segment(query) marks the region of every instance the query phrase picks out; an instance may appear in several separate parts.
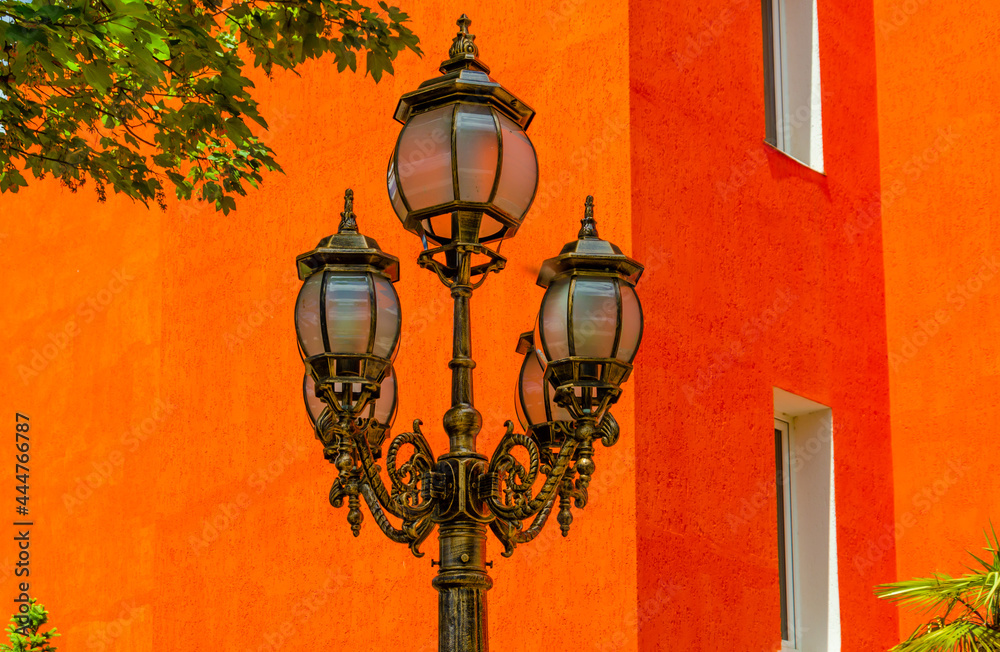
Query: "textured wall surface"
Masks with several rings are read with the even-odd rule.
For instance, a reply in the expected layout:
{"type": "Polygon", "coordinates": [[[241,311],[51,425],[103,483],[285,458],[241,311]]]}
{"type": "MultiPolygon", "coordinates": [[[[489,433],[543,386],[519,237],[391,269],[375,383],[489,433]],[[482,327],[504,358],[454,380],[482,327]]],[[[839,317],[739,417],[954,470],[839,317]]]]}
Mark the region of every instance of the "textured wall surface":
{"type": "MultiPolygon", "coordinates": [[[[287,174],[272,176],[228,218],[197,205],[171,205],[165,214],[113,198],[99,205],[88,187],[75,194],[48,183],[0,200],[3,379],[7,408],[29,414],[35,429],[31,509],[36,518],[32,591],[48,606],[61,632],[60,651],[107,650],[401,650],[425,652],[436,648],[437,603],[429,560],[438,556],[433,538],[420,561],[385,539],[368,516],[360,540],[351,537],[344,510],[333,510],[326,498],[336,470],[324,461],[304,411],[292,313],[297,288],[293,258],[336,228],[345,187],[353,186],[361,229],[402,260],[403,343],[396,365],[402,393],[396,432],[420,417],[437,453],[447,444],[439,421],[449,402],[451,299],[432,274],[415,267],[420,242],[400,227],[385,196],[385,166],[400,126],[391,119],[398,97],[438,73],[463,10],[473,19],[472,31],[495,77],[539,112],[529,131],[538,151],[542,186],[519,236],[504,246],[509,268],[478,291],[472,303],[478,406],[485,416],[480,448],[491,452],[513,411],[517,334],[531,327],[542,291],[533,284],[539,263],[577,235],[585,194],[595,194],[601,235],[631,250],[627,5],[593,2],[452,2],[408,2],[426,57],[402,56],[397,74],[378,85],[320,62],[257,84],[273,143],[287,174]]],[[[632,386],[616,410],[624,435],[616,448],[599,451],[591,502],[565,541],[555,525],[506,561],[490,546],[494,581],[489,624],[494,650],[554,649],[569,640],[606,650],[637,650],[632,386]]],[[[0,546],[3,595],[13,596],[11,546],[0,546]]]]}
{"type": "Polygon", "coordinates": [[[775,650],[779,645],[779,602],[772,424],[773,385],[831,407],[833,416],[843,651],[883,650],[895,641],[896,609],[873,598],[871,586],[895,577],[894,541],[879,542],[893,521],[888,371],[885,350],[882,244],[878,210],[879,166],[874,29],[871,4],[841,0],[819,0],[819,27],[826,176],[817,174],[763,144],[764,122],[760,3],[747,0],[713,0],[699,4],[630,2],[632,201],[634,255],[659,267],[646,281],[647,330],[636,381],[643,389],[637,399],[637,504],[640,650],[775,650]],[[860,233],[846,228],[861,219],[860,233]]]}
{"type": "MultiPolygon", "coordinates": [[[[899,578],[923,577],[935,572],[962,573],[969,558],[964,550],[978,551],[984,544],[982,533],[1000,505],[1000,460],[996,445],[1000,413],[1000,344],[996,335],[1000,316],[1000,221],[996,220],[1000,137],[997,108],[1000,98],[994,63],[999,46],[1000,5],[990,0],[951,3],[922,0],[875,2],[888,331],[899,578]]],[[[908,635],[918,620],[908,613],[901,620],[901,633],[908,635]]]]}

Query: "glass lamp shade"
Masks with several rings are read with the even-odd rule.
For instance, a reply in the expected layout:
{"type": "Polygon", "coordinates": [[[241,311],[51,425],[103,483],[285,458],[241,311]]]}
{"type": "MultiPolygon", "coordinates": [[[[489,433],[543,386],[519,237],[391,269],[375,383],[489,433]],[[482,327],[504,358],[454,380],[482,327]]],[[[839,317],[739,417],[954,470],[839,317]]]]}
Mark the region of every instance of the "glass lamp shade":
{"type": "Polygon", "coordinates": [[[538,180],[538,167],[536,153],[523,128],[491,105],[461,102],[443,105],[412,115],[403,127],[388,166],[387,183],[390,200],[397,215],[407,229],[442,245],[461,239],[483,243],[502,239],[515,232],[533,202],[538,180]]]}
{"type": "Polygon", "coordinates": [[[374,240],[359,233],[356,216],[353,211],[354,195],[351,189],[345,191],[345,206],[337,233],[322,239],[314,249],[295,258],[299,279],[303,282],[295,304],[295,322],[298,345],[306,366],[337,417],[357,417],[377,392],[398,350],[401,326],[401,313],[399,299],[393,285],[399,278],[398,258],[382,251],[374,240]]]}
{"type": "Polygon", "coordinates": [[[565,436],[560,430],[558,422],[572,422],[573,418],[568,410],[556,404],[554,400],[554,388],[546,376],[545,362],[539,351],[532,349],[526,353],[520,371],[515,402],[516,411],[520,422],[526,432],[531,432],[542,446],[559,446],[565,436]]]}
{"type": "MultiPolygon", "coordinates": [[[[376,394],[356,416],[359,426],[366,427],[366,435],[374,459],[380,458],[382,445],[394,421],[398,407],[396,378],[390,366],[376,394]]],[[[332,444],[337,439],[325,440],[321,430],[328,427],[329,422],[321,419],[325,409],[329,413],[326,402],[317,396],[315,382],[311,374],[307,371],[304,377],[303,392],[307,411],[316,431],[317,437],[327,445],[332,444]]],[[[334,384],[334,391],[340,391],[341,388],[334,384]]],[[[355,386],[355,391],[360,391],[360,387],[355,386]]]]}
{"type": "Polygon", "coordinates": [[[299,344],[306,358],[327,354],[351,356],[369,355],[392,361],[398,347],[401,324],[401,314],[398,296],[391,282],[385,277],[371,273],[358,273],[323,270],[308,277],[301,287],[295,307],[295,318],[299,344]]]}
{"type": "MultiPolygon", "coordinates": [[[[370,401],[359,418],[371,418],[379,425],[386,429],[390,428],[394,421],[398,405],[396,379],[390,366],[383,380],[377,397],[370,401]]],[[[303,391],[307,412],[315,427],[323,410],[327,407],[325,402],[316,395],[315,382],[311,375],[307,372],[304,376],[303,391]]]]}
{"type": "Polygon", "coordinates": [[[613,360],[630,365],[635,356],[641,339],[643,320],[641,305],[633,286],[616,275],[565,275],[550,284],[543,298],[536,328],[536,342],[540,342],[546,360],[559,361],[570,358],[579,358],[596,361],[613,360]]]}

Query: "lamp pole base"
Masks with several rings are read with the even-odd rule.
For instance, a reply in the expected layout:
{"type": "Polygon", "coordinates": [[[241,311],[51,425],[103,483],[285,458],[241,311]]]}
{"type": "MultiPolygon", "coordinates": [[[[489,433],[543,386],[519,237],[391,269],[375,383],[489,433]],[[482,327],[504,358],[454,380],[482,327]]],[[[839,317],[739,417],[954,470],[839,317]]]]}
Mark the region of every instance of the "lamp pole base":
{"type": "Polygon", "coordinates": [[[486,537],[484,524],[464,519],[457,522],[441,523],[439,534],[441,557],[441,570],[431,583],[439,593],[439,652],[488,652],[487,605],[487,592],[492,586],[492,580],[485,571],[486,537]]]}

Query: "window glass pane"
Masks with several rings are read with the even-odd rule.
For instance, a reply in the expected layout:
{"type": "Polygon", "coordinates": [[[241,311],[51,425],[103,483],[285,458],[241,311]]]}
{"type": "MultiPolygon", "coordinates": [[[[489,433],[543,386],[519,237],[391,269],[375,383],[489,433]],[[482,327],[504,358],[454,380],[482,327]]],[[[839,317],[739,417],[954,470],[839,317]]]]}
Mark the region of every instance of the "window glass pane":
{"type": "Polygon", "coordinates": [[[765,142],[777,147],[776,127],[775,82],[775,33],[773,19],[773,12],[774,0],[761,0],[764,63],[763,67],[764,75],[765,110],[765,142]]]}
{"type": "Polygon", "coordinates": [[[315,383],[310,373],[306,372],[304,377],[303,392],[308,414],[315,427],[315,425],[320,415],[326,405],[323,399],[317,397],[315,391],[315,383]]]}
{"type": "Polygon", "coordinates": [[[405,220],[407,213],[397,186],[395,172],[395,161],[393,156],[390,160],[389,167],[387,173],[387,185],[390,199],[393,208],[400,220],[405,220]]]}
{"type": "Polygon", "coordinates": [[[782,640],[789,641],[788,612],[788,594],[787,579],[785,533],[785,524],[786,514],[785,507],[784,484],[782,480],[784,474],[783,435],[781,429],[775,428],[775,457],[777,501],[777,528],[778,550],[779,583],[780,589],[780,610],[781,634],[782,640]]]}

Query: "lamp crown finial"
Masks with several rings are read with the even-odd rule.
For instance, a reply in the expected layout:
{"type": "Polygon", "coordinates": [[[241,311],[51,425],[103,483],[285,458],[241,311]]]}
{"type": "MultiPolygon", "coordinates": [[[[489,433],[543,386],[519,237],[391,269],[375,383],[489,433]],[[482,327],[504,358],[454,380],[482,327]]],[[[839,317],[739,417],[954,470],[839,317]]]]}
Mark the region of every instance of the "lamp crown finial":
{"type": "Polygon", "coordinates": [[[464,12],[457,22],[459,27],[459,31],[454,40],[449,51],[450,58],[454,58],[466,55],[472,55],[477,58],[479,54],[478,46],[474,43],[476,36],[469,33],[469,28],[472,22],[464,12]]]}
{"type": "Polygon", "coordinates": [[[578,238],[599,238],[595,218],[594,220],[593,212],[594,201],[592,195],[588,195],[585,202],[585,212],[584,217],[581,221],[582,226],[578,234],[578,238]]]}
{"type": "Polygon", "coordinates": [[[358,229],[355,215],[353,211],[353,203],[354,195],[353,190],[349,188],[345,193],[345,206],[344,210],[341,214],[341,221],[338,229],[338,233],[357,233],[358,229]]]}

